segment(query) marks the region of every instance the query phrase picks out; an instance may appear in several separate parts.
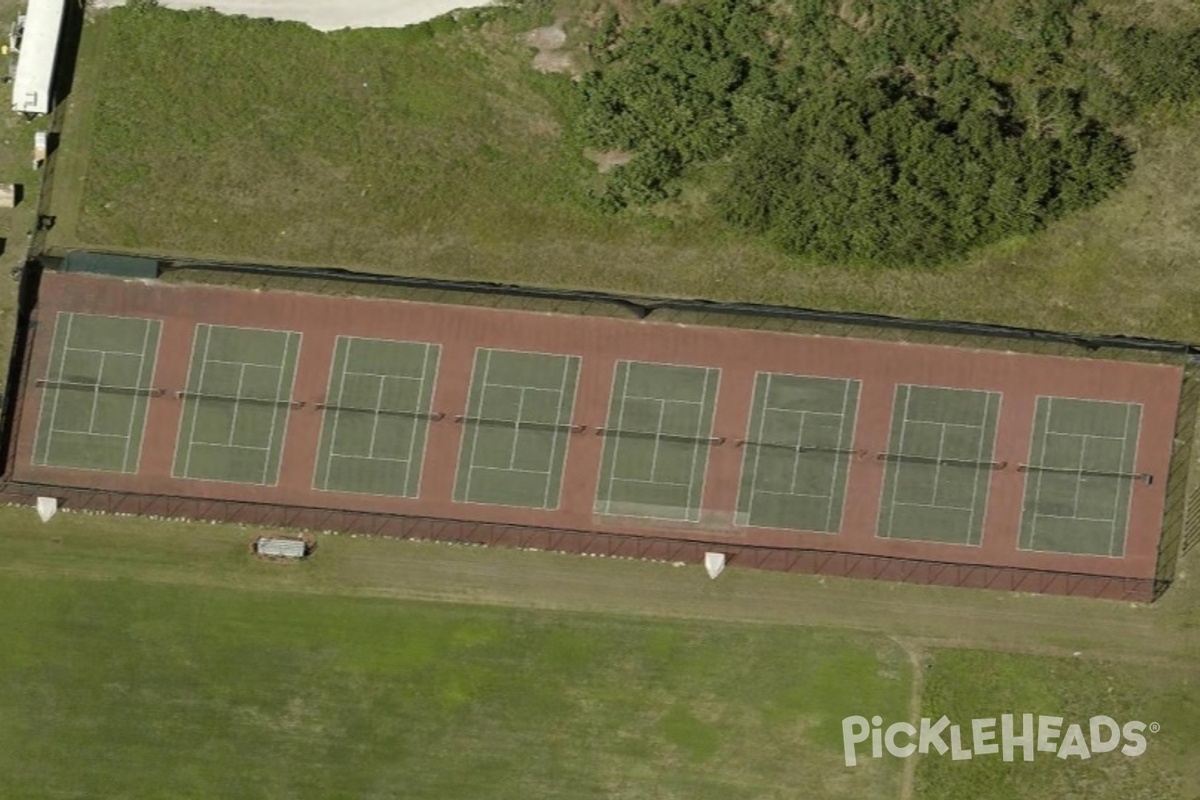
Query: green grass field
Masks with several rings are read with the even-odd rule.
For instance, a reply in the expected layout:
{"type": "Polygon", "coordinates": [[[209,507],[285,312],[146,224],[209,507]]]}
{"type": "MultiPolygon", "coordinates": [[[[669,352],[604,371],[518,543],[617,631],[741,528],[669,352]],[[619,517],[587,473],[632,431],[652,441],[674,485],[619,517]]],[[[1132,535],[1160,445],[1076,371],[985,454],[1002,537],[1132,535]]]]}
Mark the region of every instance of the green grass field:
{"type": "MultiPolygon", "coordinates": [[[[730,570],[713,582],[691,567],[323,536],[312,562],[282,567],[248,556],[249,529],[66,513],[42,527],[29,510],[0,509],[0,795],[7,797],[688,798],[1142,798],[1186,800],[1199,796],[1200,594],[1196,554],[1182,564],[1179,584],[1155,607],[730,570]],[[845,769],[836,719],[850,713],[905,719],[911,713],[959,720],[1027,711],[1079,719],[1098,713],[1162,724],[1143,757],[1005,764],[996,758],[885,760],[845,769]]],[[[280,263],[337,265],[387,272],[739,300],[1200,340],[1200,128],[1195,107],[1164,109],[1126,132],[1138,149],[1132,179],[1104,203],[1027,240],[1009,241],[944,270],[867,271],[798,261],[736,236],[713,219],[697,186],[663,217],[602,218],[579,201],[596,170],[565,133],[562,78],[535,73],[521,33],[563,15],[572,48],[587,37],[587,0],[561,0],[400,31],[314,32],[302,26],[154,10],[104,12],[88,21],[56,166],[49,244],[280,263]]],[[[1173,25],[1198,13],[1180,0],[1139,3],[1136,17],[1173,25]]],[[[4,128],[13,169],[27,160],[28,124],[4,128]]],[[[0,346],[7,348],[10,301],[0,296],[0,346]]],[[[9,257],[29,218],[12,214],[9,257]]]]}
{"type": "Polygon", "coordinates": [[[699,568],[431,544],[321,536],[313,559],[297,566],[262,563],[247,553],[254,531],[237,527],[63,513],[43,526],[29,509],[0,509],[0,793],[7,797],[137,797],[670,798],[1126,798],[1187,799],[1200,792],[1200,775],[1191,749],[1198,736],[1196,585],[1188,580],[1152,610],[1096,601],[936,589],[736,570],[710,582],[699,568]],[[1097,713],[1161,724],[1141,758],[1098,756],[1082,764],[1041,757],[1032,764],[940,758],[870,760],[850,770],[842,764],[839,718],[853,713],[905,720],[911,711],[956,719],[1029,711],[1078,719],[1097,713]]]}
{"type": "MultiPolygon", "coordinates": [[[[64,132],[50,243],[242,260],[338,265],[385,272],[759,301],[919,316],[1200,339],[1200,219],[1194,187],[1200,180],[1200,133],[1195,108],[1164,109],[1125,132],[1138,151],[1129,183],[1094,209],[1061,221],[1036,237],[999,244],[961,264],[934,270],[860,270],[794,260],[733,234],[708,212],[701,187],[689,192],[668,217],[605,218],[579,201],[597,170],[566,133],[563,101],[566,78],[538,74],[519,35],[562,14],[571,48],[588,37],[588,0],[525,3],[523,10],[481,12],[460,28],[447,21],[402,31],[352,31],[323,35],[302,26],[194,13],[119,10],[96,16],[85,30],[76,90],[64,132]]],[[[1174,26],[1195,19],[1196,10],[1159,0],[1139,17],[1174,26]]]]}
{"type": "MultiPolygon", "coordinates": [[[[0,585],[5,622],[0,650],[0,789],[8,797],[271,797],[536,798],[791,798],[800,785],[820,787],[824,797],[894,796],[899,789],[900,765],[882,763],[848,776],[839,773],[841,718],[864,705],[894,716],[905,713],[910,668],[902,649],[879,637],[783,627],[641,620],[626,617],[157,583],[136,579],[98,580],[45,571],[36,575],[7,573],[0,585]]],[[[263,574],[295,567],[255,565],[263,574]]],[[[87,519],[64,524],[86,529],[87,519]]]]}

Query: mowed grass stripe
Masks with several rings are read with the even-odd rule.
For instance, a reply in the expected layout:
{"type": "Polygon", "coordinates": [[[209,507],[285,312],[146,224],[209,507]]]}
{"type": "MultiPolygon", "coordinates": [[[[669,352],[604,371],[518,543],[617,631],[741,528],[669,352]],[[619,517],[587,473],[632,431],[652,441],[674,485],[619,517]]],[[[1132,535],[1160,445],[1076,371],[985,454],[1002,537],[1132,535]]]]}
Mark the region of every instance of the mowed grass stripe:
{"type": "Polygon", "coordinates": [[[0,606],[9,611],[0,652],[0,780],[9,796],[215,796],[394,797],[409,800],[596,798],[618,795],[685,800],[785,800],[816,781],[830,800],[896,796],[901,763],[893,759],[824,780],[842,767],[840,719],[865,707],[894,719],[904,715],[911,675],[903,651],[882,637],[781,627],[657,621],[587,615],[50,577],[9,576],[0,585],[0,606]]]}

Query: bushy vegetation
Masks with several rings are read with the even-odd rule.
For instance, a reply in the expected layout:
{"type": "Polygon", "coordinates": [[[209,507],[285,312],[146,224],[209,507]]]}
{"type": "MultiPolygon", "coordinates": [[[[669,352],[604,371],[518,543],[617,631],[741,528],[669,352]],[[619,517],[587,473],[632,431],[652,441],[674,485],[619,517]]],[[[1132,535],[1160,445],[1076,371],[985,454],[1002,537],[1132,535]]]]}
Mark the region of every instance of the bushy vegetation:
{"type": "Polygon", "coordinates": [[[1121,183],[1131,166],[1130,147],[1113,131],[1152,103],[1184,101],[1200,93],[1200,34],[1117,27],[1078,0],[910,0],[886,2],[807,0],[700,0],[691,4],[657,6],[643,23],[624,26],[615,14],[600,25],[591,49],[598,66],[581,79],[580,132],[592,147],[636,152],[632,161],[613,172],[599,199],[609,209],[651,205],[679,193],[682,175],[716,164],[729,165],[715,201],[726,219],[793,252],[843,263],[932,264],[961,255],[973,246],[1035,231],[1053,219],[1093,204],[1121,183]]]}

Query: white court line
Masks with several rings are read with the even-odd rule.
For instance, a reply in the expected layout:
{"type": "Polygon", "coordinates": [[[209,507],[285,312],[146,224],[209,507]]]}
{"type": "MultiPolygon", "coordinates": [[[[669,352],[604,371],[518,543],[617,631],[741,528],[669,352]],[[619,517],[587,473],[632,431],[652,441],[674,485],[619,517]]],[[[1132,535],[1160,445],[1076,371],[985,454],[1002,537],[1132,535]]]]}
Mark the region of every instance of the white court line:
{"type": "MultiPolygon", "coordinates": [[[[212,359],[207,359],[210,364],[218,364],[237,367],[241,368],[248,367],[277,370],[282,369],[279,364],[267,364],[255,362],[238,360],[212,359]]],[[[266,331],[270,333],[287,333],[280,331],[266,331]]]]}
{"type": "Polygon", "coordinates": [[[235,390],[233,411],[228,438],[228,444],[232,447],[236,429],[237,421],[241,405],[242,390],[247,365],[242,365],[239,370],[239,379],[235,390]]]}
{"type": "Polygon", "coordinates": [[[931,497],[931,503],[936,506],[937,504],[938,490],[940,487],[940,478],[942,463],[945,456],[944,449],[945,443],[946,429],[946,425],[939,425],[939,436],[937,456],[935,460],[934,469],[934,478],[931,497]]]}
{"type": "Polygon", "coordinates": [[[829,495],[792,491],[776,491],[763,489],[759,490],[759,494],[766,495],[784,497],[799,497],[812,499],[825,500],[830,499],[829,495]]]}
{"type": "Polygon", "coordinates": [[[510,467],[500,467],[476,466],[474,469],[481,472],[489,472],[512,473],[531,475],[536,475],[548,477],[552,474],[552,471],[546,470],[538,470],[510,467]]]}
{"type": "MultiPolygon", "coordinates": [[[[323,485],[315,488],[328,490],[332,466],[332,459],[337,446],[337,433],[343,402],[344,391],[353,341],[357,337],[338,336],[335,342],[335,348],[331,360],[326,395],[330,396],[335,377],[334,368],[338,360],[339,348],[342,355],[341,374],[338,380],[338,386],[334,408],[331,415],[329,449],[325,461],[323,485]]],[[[329,417],[323,415],[323,426],[329,417]]],[[[318,476],[314,476],[314,484],[317,480],[318,476]]]]}
{"type": "Polygon", "coordinates": [[[1079,498],[1083,480],[1084,465],[1086,460],[1086,453],[1089,437],[1083,435],[1079,453],[1078,467],[1076,475],[1076,486],[1073,501],[1073,515],[1077,515],[1079,507],[1079,498]]]}
{"type": "MultiPolygon", "coordinates": [[[[542,509],[550,509],[549,498],[550,488],[553,482],[554,462],[557,450],[560,430],[563,425],[563,410],[564,403],[567,399],[567,383],[571,372],[572,356],[563,356],[563,372],[559,390],[559,394],[549,456],[550,460],[548,464],[547,478],[544,488],[542,509]]],[[[573,417],[574,397],[576,390],[572,387],[569,404],[568,421],[573,417]]],[[[560,469],[565,472],[566,464],[566,452],[560,469]]],[[[559,498],[556,497],[555,509],[559,504],[559,498]]]]}
{"type": "MultiPolygon", "coordinates": [[[[133,398],[133,402],[126,434],[126,442],[121,463],[122,472],[127,472],[128,465],[129,449],[132,443],[132,437],[135,419],[138,415],[139,401],[148,404],[148,400],[143,401],[136,393],[133,398]]],[[[144,327],[144,334],[142,352],[139,358],[139,363],[136,380],[139,389],[143,387],[143,374],[150,347],[150,332],[153,326],[153,320],[143,319],[144,327]]],[[[145,417],[143,417],[143,430],[145,423],[145,417]]],[[[154,343],[157,347],[157,335],[154,343]]],[[[148,414],[148,407],[145,412],[148,414]]]]}
{"type": "MultiPolygon", "coordinates": [[[[48,464],[50,459],[51,446],[61,394],[61,390],[56,389],[49,422],[43,463],[48,464]]],[[[61,356],[56,380],[60,381],[65,371],[65,363],[67,354],[66,347],[70,340],[71,329],[75,314],[68,314],[64,336],[64,350],[61,356]]],[[[56,318],[56,338],[58,320],[56,318]]]]}
{"type": "Polygon", "coordinates": [[[1111,526],[1114,521],[1112,517],[1101,518],[1087,517],[1075,515],[1040,514],[1043,519],[1055,519],[1101,523],[1111,526]]]}
{"type": "MultiPolygon", "coordinates": [[[[1125,469],[1125,452],[1128,439],[1129,426],[1132,408],[1131,406],[1127,404],[1123,432],[1121,452],[1118,468],[1125,469]]],[[[1110,556],[1112,556],[1117,529],[1115,507],[1110,532],[1109,545],[1106,552],[1110,556]]],[[[1127,510],[1127,516],[1132,506],[1132,492],[1122,487],[1123,491],[1128,491],[1128,498],[1126,502],[1127,510]]]]}
{"type": "Polygon", "coordinates": [[[371,462],[380,462],[406,465],[410,463],[407,459],[395,457],[379,456],[368,457],[360,454],[330,452],[330,459],[336,458],[344,460],[349,460],[371,462]]]}
{"type": "Polygon", "coordinates": [[[663,480],[636,478],[628,478],[616,476],[612,480],[615,482],[644,485],[667,486],[678,488],[691,488],[692,482],[682,482],[663,480]]]}
{"type": "MultiPolygon", "coordinates": [[[[476,364],[477,366],[480,351],[484,353],[483,373],[481,377],[482,383],[473,416],[481,419],[488,385],[488,377],[493,349],[477,348],[476,353],[476,364]]],[[[470,487],[476,463],[475,458],[479,432],[481,425],[475,424],[472,431],[471,447],[466,465],[466,477],[463,495],[465,501],[470,502],[470,487]]],[[[473,394],[469,388],[469,397],[473,394]]]]}
{"type": "MultiPolygon", "coordinates": [[[[102,354],[129,356],[138,356],[142,354],[137,352],[118,350],[111,350],[103,348],[92,348],[68,347],[67,350],[71,352],[88,353],[93,355],[102,354]]],[[[132,317],[124,319],[131,321],[141,320],[141,318],[132,317]]]]}
{"type": "MultiPolygon", "coordinates": [[[[202,440],[193,441],[193,446],[202,446],[224,448],[268,453],[271,448],[259,446],[247,445],[229,444],[225,442],[210,442],[202,440]]],[[[242,481],[231,481],[240,483],[242,481]]]]}
{"type": "MultiPolygon", "coordinates": [[[[844,388],[842,406],[839,416],[838,434],[836,439],[839,452],[835,453],[834,468],[830,477],[829,496],[826,520],[824,528],[825,532],[833,532],[832,517],[834,509],[833,501],[838,478],[842,469],[844,459],[847,463],[847,473],[849,469],[849,455],[843,452],[853,445],[854,420],[851,421],[851,439],[848,443],[844,441],[845,427],[849,410],[850,389],[852,381],[848,379],[842,379],[844,388]]],[[[846,491],[843,489],[842,505],[844,509],[846,491]]],[[[841,520],[839,514],[839,530],[841,520]]],[[[858,412],[855,408],[855,417],[858,412]]]]}
{"type": "MultiPolygon", "coordinates": [[[[628,385],[632,362],[627,360],[618,360],[614,366],[613,382],[607,419],[612,420],[614,409],[617,409],[617,419],[616,430],[622,430],[625,404],[625,395],[628,385]],[[619,395],[616,390],[618,380],[621,380],[621,391],[619,395]]],[[[612,455],[608,467],[607,489],[605,490],[606,483],[602,475],[600,483],[600,489],[605,491],[605,496],[602,500],[598,498],[603,508],[605,513],[611,513],[611,507],[613,500],[613,484],[616,477],[620,440],[620,435],[612,437],[612,455]]],[[[604,449],[608,449],[606,440],[604,449]]]]}
{"type": "MultiPolygon", "coordinates": [[[[65,428],[61,428],[55,431],[61,435],[75,435],[102,438],[103,439],[125,439],[124,435],[117,433],[103,433],[65,428]]],[[[99,470],[102,471],[113,471],[111,470],[99,470]]]]}
{"type": "MultiPolygon", "coordinates": [[[[979,437],[976,461],[976,473],[972,479],[972,491],[967,533],[969,542],[973,531],[980,478],[980,474],[978,464],[982,462],[992,399],[992,393],[988,393],[985,397],[984,415],[982,423],[978,428],[979,437]]],[[[996,421],[996,426],[998,429],[999,410],[997,410],[996,421]]],[[[986,515],[986,502],[984,511],[986,515]]]]}
{"type": "MultiPolygon", "coordinates": [[[[888,534],[887,538],[891,538],[894,524],[894,513],[897,505],[896,498],[900,481],[901,469],[903,465],[902,460],[894,463],[895,470],[893,474],[893,479],[888,522],[888,534]]],[[[905,453],[904,445],[907,428],[909,403],[911,399],[912,385],[904,385],[896,388],[898,392],[902,388],[905,393],[904,405],[901,417],[901,425],[898,446],[898,452],[905,453]]]]}
{"type": "MultiPolygon", "coordinates": [[[[634,394],[626,395],[626,399],[634,399],[661,402],[666,402],[702,406],[702,401],[671,398],[666,398],[634,394]]],[[[693,369],[703,369],[707,370],[711,368],[697,367],[693,369]]]]}
{"type": "Polygon", "coordinates": [[[514,432],[510,449],[509,469],[514,471],[515,465],[515,455],[518,442],[521,436],[521,424],[523,420],[523,408],[525,400],[525,388],[519,388],[519,399],[514,432]]]}
{"type": "MultiPolygon", "coordinates": [[[[441,344],[424,343],[426,348],[426,360],[431,352],[436,354],[434,358],[432,376],[429,375],[428,367],[423,367],[422,382],[418,392],[418,412],[428,413],[432,408],[440,366],[441,344]],[[426,380],[429,386],[428,398],[425,398],[426,380]]],[[[420,455],[420,462],[421,466],[417,471],[416,484],[413,489],[412,497],[419,497],[421,482],[423,475],[424,458],[428,445],[428,421],[417,420],[413,433],[413,442],[415,442],[417,426],[422,426],[422,451],[420,455]]],[[[409,476],[406,472],[406,481],[409,476]]]]}
{"type": "MultiPolygon", "coordinates": [[[[762,447],[756,447],[753,459],[753,465],[749,487],[749,495],[746,514],[748,525],[752,522],[755,498],[758,493],[757,487],[761,462],[762,447]]],[[[764,404],[759,421],[759,429],[756,441],[762,442],[765,434],[765,424],[768,411],[767,407],[769,403],[771,382],[774,376],[771,372],[757,372],[756,377],[756,390],[759,376],[765,375],[765,385],[763,389],[763,400],[764,404]]],[[[747,430],[748,438],[751,431],[747,430]]]]}
{"type": "MultiPolygon", "coordinates": [[[[260,484],[267,485],[267,474],[270,467],[271,457],[270,452],[274,447],[276,436],[276,428],[278,413],[282,399],[283,378],[288,364],[291,345],[293,335],[302,335],[294,332],[288,331],[284,333],[282,361],[278,368],[279,374],[272,411],[271,423],[267,445],[267,454],[264,461],[260,484]]],[[[298,373],[299,348],[297,344],[295,358],[292,362],[292,385],[289,389],[289,398],[292,392],[297,371],[298,373]]],[[[279,459],[282,464],[283,446],[286,442],[286,425],[287,415],[285,411],[285,428],[280,446],[279,459]]],[[[278,481],[278,475],[270,485],[275,485],[278,481]]]]}
{"type": "MultiPolygon", "coordinates": [[[[691,506],[695,475],[696,463],[700,455],[701,442],[693,442],[691,465],[689,471],[688,507],[686,517],[690,521],[698,521],[703,504],[708,472],[708,449],[705,445],[704,456],[704,467],[702,473],[695,506],[691,506]]],[[[702,397],[695,434],[698,439],[704,427],[704,418],[709,390],[710,378],[715,383],[714,390],[713,407],[709,410],[708,435],[712,434],[712,426],[719,400],[719,382],[721,373],[719,368],[703,367],[705,371],[702,397]]]]}
{"type": "MultiPolygon", "coordinates": [[[[489,381],[485,382],[488,388],[500,388],[511,389],[530,392],[541,392],[556,393],[560,392],[557,388],[538,387],[489,381]]],[[[558,358],[566,358],[566,356],[561,356],[558,358]]],[[[503,351],[507,353],[513,351],[503,351]]]]}
{"type": "MultiPolygon", "coordinates": [[[[766,406],[763,410],[776,412],[784,414],[801,414],[811,416],[841,417],[842,412],[834,411],[818,411],[803,409],[799,409],[770,406],[766,406]]],[[[847,383],[853,382],[849,380],[836,379],[840,382],[847,383]]]]}
{"type": "MultiPolygon", "coordinates": [[[[1038,396],[1035,406],[1035,431],[1038,411],[1044,408],[1045,412],[1039,455],[1035,458],[1035,452],[1039,452],[1037,435],[1031,437],[1029,464],[1040,464],[1044,462],[1049,433],[1051,396],[1038,396]]],[[[1033,503],[1030,509],[1030,533],[1028,545],[1028,550],[1036,550],[1036,531],[1039,512],[1043,472],[1037,470],[1026,474],[1026,492],[1030,491],[1028,484],[1031,474],[1034,485],[1034,492],[1033,503]]]]}
{"type": "MultiPolygon", "coordinates": [[[[345,374],[357,377],[373,378],[408,381],[419,381],[423,380],[421,376],[402,375],[360,371],[356,370],[346,370],[345,374]]],[[[397,344],[422,344],[426,349],[430,346],[422,343],[413,343],[397,342],[397,344]]]]}
{"type": "Polygon", "coordinates": [[[386,387],[385,378],[378,378],[378,388],[372,422],[371,433],[368,448],[368,457],[374,457],[376,445],[376,440],[384,392],[386,387]]]}
{"type": "Polygon", "coordinates": [[[798,477],[799,465],[803,444],[803,438],[804,430],[807,419],[807,415],[801,414],[800,419],[800,423],[797,431],[795,449],[792,460],[792,467],[793,473],[788,485],[794,494],[797,488],[796,483],[798,477]]]}
{"type": "Polygon", "coordinates": [[[652,452],[650,468],[650,480],[654,481],[655,477],[658,453],[661,442],[661,437],[663,433],[663,423],[665,416],[665,411],[666,403],[659,399],[659,416],[656,425],[656,430],[654,433],[654,446],[652,452]]]}
{"type": "MultiPolygon", "coordinates": [[[[48,462],[49,440],[43,441],[41,427],[41,422],[46,412],[46,399],[50,391],[44,390],[39,401],[38,419],[39,423],[32,460],[33,465],[44,465],[48,462]],[[44,444],[46,457],[39,460],[38,455],[44,444]]],[[[58,342],[62,320],[64,312],[56,312],[54,329],[51,340],[50,350],[48,356],[47,372],[48,378],[56,383],[61,383],[61,374],[57,378],[53,378],[53,352],[58,342]]],[[[48,437],[53,428],[52,422],[47,433],[48,437]]],[[[54,388],[55,399],[57,399],[58,388],[54,388]]]]}
{"type": "Polygon", "coordinates": [[[208,361],[207,356],[211,340],[213,325],[201,323],[196,326],[195,338],[193,345],[193,358],[196,354],[195,350],[199,343],[200,329],[205,329],[205,343],[201,358],[200,370],[195,391],[190,399],[193,403],[193,416],[189,433],[182,477],[190,477],[190,462],[192,455],[196,427],[201,408],[203,381],[208,361]]]}
{"type": "Polygon", "coordinates": [[[95,419],[101,387],[103,383],[103,370],[106,358],[106,354],[101,351],[96,383],[92,389],[93,399],[88,422],[88,433],[93,432],[95,419]]]}
{"type": "MultiPolygon", "coordinates": [[[[415,454],[415,445],[418,435],[418,431],[423,425],[428,426],[426,421],[416,418],[409,433],[409,444],[408,453],[402,485],[404,496],[409,496],[408,489],[408,484],[415,454]]],[[[422,360],[420,381],[417,388],[416,406],[414,410],[417,414],[427,413],[428,409],[423,402],[425,383],[428,373],[428,365],[431,348],[430,343],[424,343],[424,350],[422,360]]]]}

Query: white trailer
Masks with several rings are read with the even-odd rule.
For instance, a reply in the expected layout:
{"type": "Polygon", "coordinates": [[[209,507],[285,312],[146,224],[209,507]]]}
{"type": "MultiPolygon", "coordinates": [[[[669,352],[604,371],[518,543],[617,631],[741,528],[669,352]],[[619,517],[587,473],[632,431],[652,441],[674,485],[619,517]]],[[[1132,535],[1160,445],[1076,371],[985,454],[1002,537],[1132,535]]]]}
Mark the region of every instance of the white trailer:
{"type": "Polygon", "coordinates": [[[65,0],[29,0],[26,14],[18,20],[18,26],[14,36],[17,64],[13,84],[13,110],[24,114],[47,114],[52,108],[52,87],[64,12],[65,0]]]}

